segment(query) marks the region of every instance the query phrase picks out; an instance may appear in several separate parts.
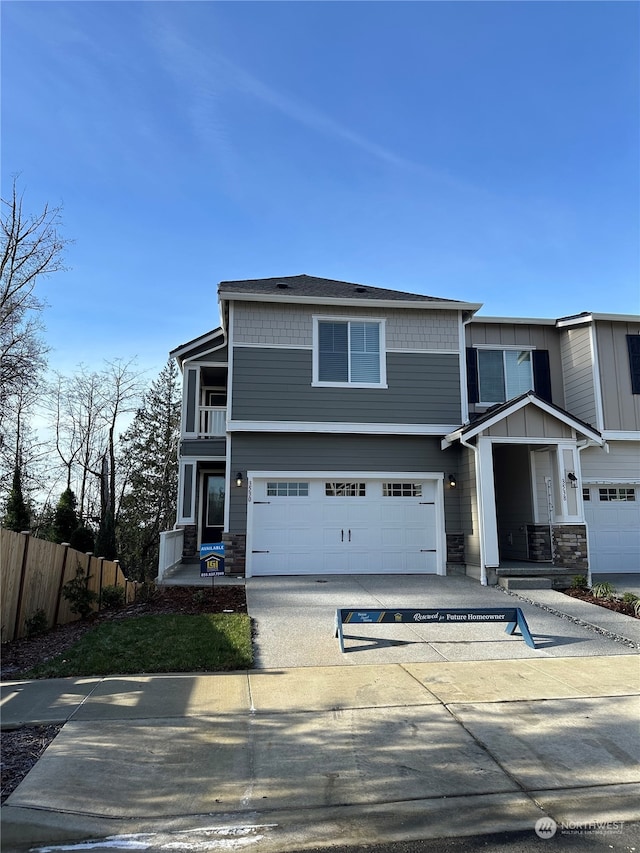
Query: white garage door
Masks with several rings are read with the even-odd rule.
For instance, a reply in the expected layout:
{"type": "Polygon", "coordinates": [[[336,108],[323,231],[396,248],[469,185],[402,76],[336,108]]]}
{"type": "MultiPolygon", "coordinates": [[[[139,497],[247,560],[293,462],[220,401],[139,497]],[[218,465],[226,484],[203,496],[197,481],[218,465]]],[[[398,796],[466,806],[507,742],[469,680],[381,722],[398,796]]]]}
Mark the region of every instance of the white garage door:
{"type": "Polygon", "coordinates": [[[630,485],[592,485],[585,488],[583,493],[586,522],[588,526],[589,556],[591,572],[640,572],[640,486],[630,485]]]}
{"type": "Polygon", "coordinates": [[[441,551],[444,535],[438,528],[443,526],[439,483],[434,479],[399,478],[391,475],[384,479],[372,479],[359,476],[340,479],[331,474],[315,479],[288,473],[285,477],[253,477],[250,496],[247,575],[281,575],[345,573],[436,573],[443,564],[441,551]]]}

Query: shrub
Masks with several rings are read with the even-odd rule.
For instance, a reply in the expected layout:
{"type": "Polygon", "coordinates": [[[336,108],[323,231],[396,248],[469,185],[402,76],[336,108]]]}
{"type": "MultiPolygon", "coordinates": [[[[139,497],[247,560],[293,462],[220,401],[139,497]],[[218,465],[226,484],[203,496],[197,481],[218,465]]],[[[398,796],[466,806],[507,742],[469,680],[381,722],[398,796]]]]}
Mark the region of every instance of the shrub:
{"type": "Polygon", "coordinates": [[[70,608],[73,613],[79,614],[82,619],[87,619],[93,610],[93,606],[97,599],[96,593],[88,589],[88,581],[91,576],[85,576],[85,571],[78,562],[75,577],[63,586],[62,593],[63,597],[70,603],[70,608]]]}
{"type": "Polygon", "coordinates": [[[593,586],[591,590],[593,597],[607,600],[613,598],[615,591],[615,587],[611,584],[607,582],[602,582],[593,586]]]}
{"type": "Polygon", "coordinates": [[[33,612],[31,616],[25,619],[26,637],[32,637],[47,631],[48,625],[46,614],[43,608],[39,608],[33,612]]]}
{"type": "Polygon", "coordinates": [[[572,587],[576,589],[586,590],[588,588],[588,584],[587,577],[583,575],[575,575],[572,579],[572,587]]]}
{"type": "Polygon", "coordinates": [[[626,604],[635,605],[636,602],[640,601],[640,599],[635,593],[629,592],[625,592],[622,597],[622,601],[626,604]]]}
{"type": "Polygon", "coordinates": [[[122,586],[109,585],[102,588],[101,595],[101,604],[104,609],[118,609],[124,605],[124,598],[125,592],[122,586]]]}

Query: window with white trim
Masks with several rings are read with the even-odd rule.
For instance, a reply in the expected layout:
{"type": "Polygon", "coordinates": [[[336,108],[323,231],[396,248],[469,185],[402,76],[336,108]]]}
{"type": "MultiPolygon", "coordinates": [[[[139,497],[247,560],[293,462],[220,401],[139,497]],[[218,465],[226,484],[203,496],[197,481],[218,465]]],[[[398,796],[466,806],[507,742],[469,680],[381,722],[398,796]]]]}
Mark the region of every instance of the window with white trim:
{"type": "Polygon", "coordinates": [[[528,349],[491,349],[477,348],[478,387],[479,402],[485,404],[501,403],[518,396],[534,388],[532,361],[532,351],[528,349]]]}
{"type": "Polygon", "coordinates": [[[329,497],[366,497],[366,488],[364,482],[325,482],[325,495],[329,497]]]}
{"type": "Polygon", "coordinates": [[[422,484],[418,483],[391,483],[385,482],[383,485],[383,497],[422,497],[422,484]]]}
{"type": "Polygon", "coordinates": [[[321,385],[333,385],[370,386],[385,387],[386,377],[384,343],[384,321],[339,320],[316,318],[316,325],[313,383],[321,385]]]}
{"type": "Polygon", "coordinates": [[[307,497],[309,492],[309,482],[267,482],[267,496],[272,497],[307,497]]]}
{"type": "Polygon", "coordinates": [[[608,487],[599,489],[599,500],[602,502],[630,502],[635,501],[635,489],[626,487],[608,487]]]}

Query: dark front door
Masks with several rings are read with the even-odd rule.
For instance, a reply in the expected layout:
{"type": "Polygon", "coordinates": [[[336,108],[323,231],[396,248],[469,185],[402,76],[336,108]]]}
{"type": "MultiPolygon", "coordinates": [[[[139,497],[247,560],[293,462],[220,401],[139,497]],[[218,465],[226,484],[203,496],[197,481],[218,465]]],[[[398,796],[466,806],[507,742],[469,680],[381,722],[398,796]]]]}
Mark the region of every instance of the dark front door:
{"type": "Polygon", "coordinates": [[[221,541],[224,523],[225,478],[223,474],[204,474],[204,481],[203,510],[201,543],[216,543],[221,541]]]}

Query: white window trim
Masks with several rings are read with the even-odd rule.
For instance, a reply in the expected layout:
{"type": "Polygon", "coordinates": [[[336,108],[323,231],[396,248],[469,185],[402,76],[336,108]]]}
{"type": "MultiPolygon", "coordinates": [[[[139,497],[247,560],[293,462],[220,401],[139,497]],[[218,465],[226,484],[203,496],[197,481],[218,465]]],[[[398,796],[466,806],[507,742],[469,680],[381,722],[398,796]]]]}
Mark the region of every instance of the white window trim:
{"type": "Polygon", "coordinates": [[[198,474],[197,469],[198,457],[184,457],[180,459],[179,470],[179,480],[177,518],[177,524],[182,524],[187,525],[197,524],[196,513],[196,492],[198,480],[198,474]],[[184,493],[185,469],[190,466],[192,467],[192,479],[190,493],[191,513],[185,514],[184,510],[184,493]]]}
{"type": "MultiPolygon", "coordinates": [[[[529,345],[512,345],[490,344],[474,344],[475,350],[494,351],[498,351],[503,353],[503,376],[505,380],[505,400],[500,401],[496,400],[492,401],[479,399],[477,405],[480,406],[488,406],[499,405],[507,401],[512,398],[507,396],[506,381],[506,365],[504,359],[504,353],[508,351],[533,352],[537,347],[529,345]]],[[[477,366],[477,379],[478,397],[480,397],[480,392],[481,386],[479,360],[477,366]]],[[[531,377],[531,388],[528,390],[534,390],[533,358],[530,359],[531,377]]]]}
{"type": "Polygon", "coordinates": [[[386,318],[371,317],[313,315],[313,352],[312,387],[359,388],[387,388],[386,361],[386,318]],[[360,323],[377,323],[379,327],[379,357],[380,381],[376,383],[348,382],[328,382],[319,380],[319,322],[360,323]]]}

